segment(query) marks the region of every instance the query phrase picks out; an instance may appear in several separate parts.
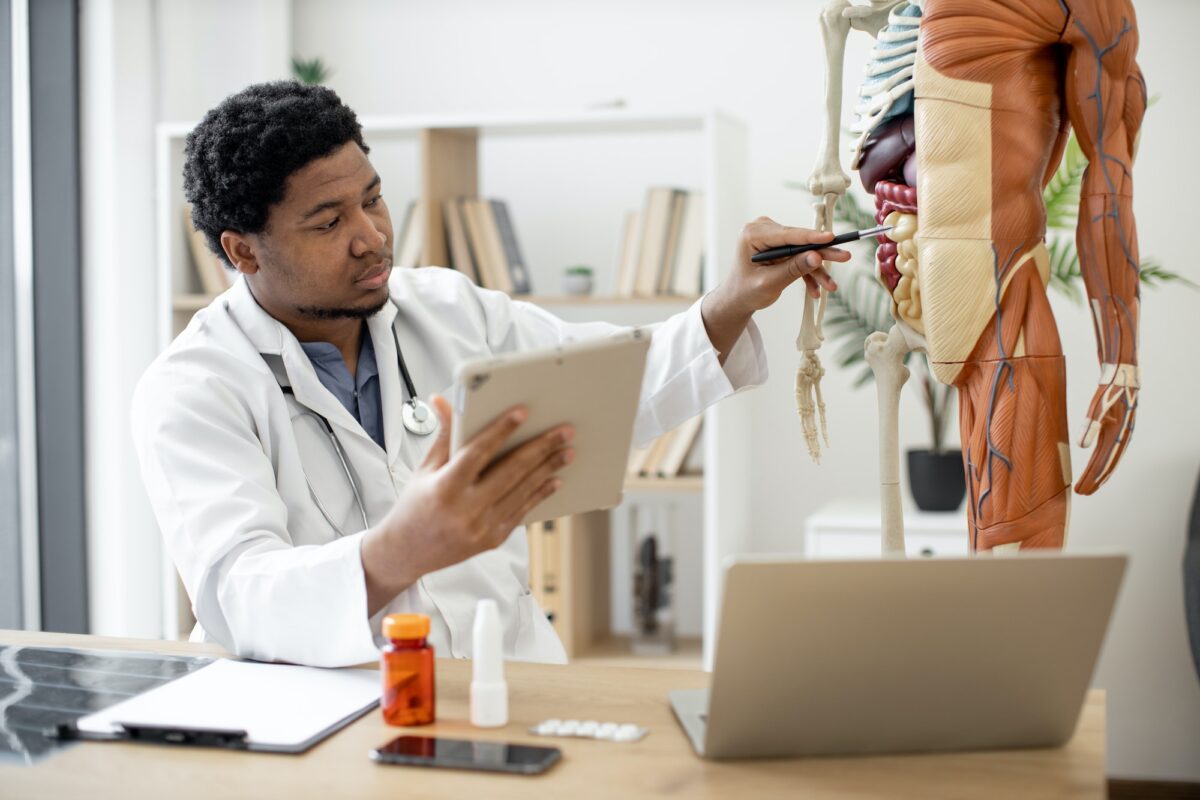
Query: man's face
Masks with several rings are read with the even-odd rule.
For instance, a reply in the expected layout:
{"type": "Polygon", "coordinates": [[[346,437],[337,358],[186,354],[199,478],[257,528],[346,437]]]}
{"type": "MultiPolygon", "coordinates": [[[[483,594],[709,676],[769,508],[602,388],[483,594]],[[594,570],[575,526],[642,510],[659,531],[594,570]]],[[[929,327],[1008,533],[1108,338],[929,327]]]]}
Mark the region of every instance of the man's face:
{"type": "Polygon", "coordinates": [[[254,295],[263,307],[278,318],[307,319],[365,318],[379,310],[388,300],[388,282],[393,260],[393,236],[390,215],[381,194],[381,181],[360,146],[350,141],[328,156],[314,161],[292,174],[286,182],[284,199],[270,208],[266,226],[261,233],[245,237],[253,244],[257,269],[249,278],[254,295]]]}

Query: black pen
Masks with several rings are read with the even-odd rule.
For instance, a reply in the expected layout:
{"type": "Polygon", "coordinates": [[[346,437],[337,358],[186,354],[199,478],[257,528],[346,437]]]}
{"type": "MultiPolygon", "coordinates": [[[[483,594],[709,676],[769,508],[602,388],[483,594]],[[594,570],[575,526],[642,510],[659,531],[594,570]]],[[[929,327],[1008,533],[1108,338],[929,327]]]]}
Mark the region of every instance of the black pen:
{"type": "Polygon", "coordinates": [[[758,253],[752,256],[752,262],[758,263],[788,258],[803,253],[830,247],[885,233],[893,229],[892,225],[881,225],[876,227],[837,235],[830,242],[799,245],[792,245],[769,249],[758,253]]]}

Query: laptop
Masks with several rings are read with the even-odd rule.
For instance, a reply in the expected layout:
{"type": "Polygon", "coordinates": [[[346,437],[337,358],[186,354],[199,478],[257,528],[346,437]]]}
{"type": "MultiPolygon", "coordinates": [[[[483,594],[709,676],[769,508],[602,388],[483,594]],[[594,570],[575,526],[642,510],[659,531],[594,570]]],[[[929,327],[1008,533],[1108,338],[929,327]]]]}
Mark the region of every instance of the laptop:
{"type": "Polygon", "coordinates": [[[728,568],[710,689],[669,692],[671,707],[697,753],[704,758],[786,757],[1051,747],[1065,743],[1075,729],[1127,561],[1124,555],[1072,555],[1055,553],[912,560],[802,561],[767,558],[737,559],[728,568]]]}

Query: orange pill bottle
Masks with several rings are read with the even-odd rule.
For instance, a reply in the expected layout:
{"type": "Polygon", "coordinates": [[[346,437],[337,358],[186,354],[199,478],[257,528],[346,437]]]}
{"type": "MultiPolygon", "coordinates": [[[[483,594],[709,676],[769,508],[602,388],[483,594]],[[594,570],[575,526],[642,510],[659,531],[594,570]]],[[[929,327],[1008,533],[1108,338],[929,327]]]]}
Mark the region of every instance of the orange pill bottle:
{"type": "Polygon", "coordinates": [[[382,626],[383,634],[390,642],[381,649],[382,700],[381,705],[384,721],[393,726],[413,726],[433,723],[435,716],[435,668],[433,647],[426,642],[431,627],[429,617],[419,614],[392,614],[385,617],[382,626]]]}

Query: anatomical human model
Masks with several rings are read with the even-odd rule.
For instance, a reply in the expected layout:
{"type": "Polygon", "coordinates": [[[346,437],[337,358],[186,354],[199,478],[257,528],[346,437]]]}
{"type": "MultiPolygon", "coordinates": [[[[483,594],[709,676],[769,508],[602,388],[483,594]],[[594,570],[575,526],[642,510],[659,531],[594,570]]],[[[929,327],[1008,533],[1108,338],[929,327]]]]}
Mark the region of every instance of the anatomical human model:
{"type": "MultiPolygon", "coordinates": [[[[1076,244],[1095,326],[1101,373],[1081,443],[1094,449],[1075,490],[1089,495],[1106,481],[1130,441],[1138,397],[1138,250],[1132,206],[1132,161],[1148,96],[1135,59],[1138,40],[1135,15],[1130,0],[875,0],[857,7],[848,0],[830,0],[820,17],[828,62],[826,127],[822,152],[808,186],[817,201],[817,226],[827,230],[834,205],[850,184],[838,157],[843,55],[850,28],[866,31],[876,39],[858,107],[852,163],[868,192],[874,193],[878,221],[895,225],[877,250],[879,277],[892,297],[893,328],[869,338],[865,347],[879,387],[884,550],[903,552],[897,439],[899,391],[908,373],[902,361],[909,350],[925,350],[935,378],[958,388],[972,550],[1063,546],[1072,480],[1065,403],[1065,368],[1058,332],[1045,292],[1049,273],[1042,192],[1061,159],[1071,126],[1089,162],[1082,184],[1076,244]]],[[[820,306],[806,305],[801,339],[813,357],[820,342],[820,306]]],[[[818,387],[798,381],[798,390],[819,397],[818,387]]]]}

